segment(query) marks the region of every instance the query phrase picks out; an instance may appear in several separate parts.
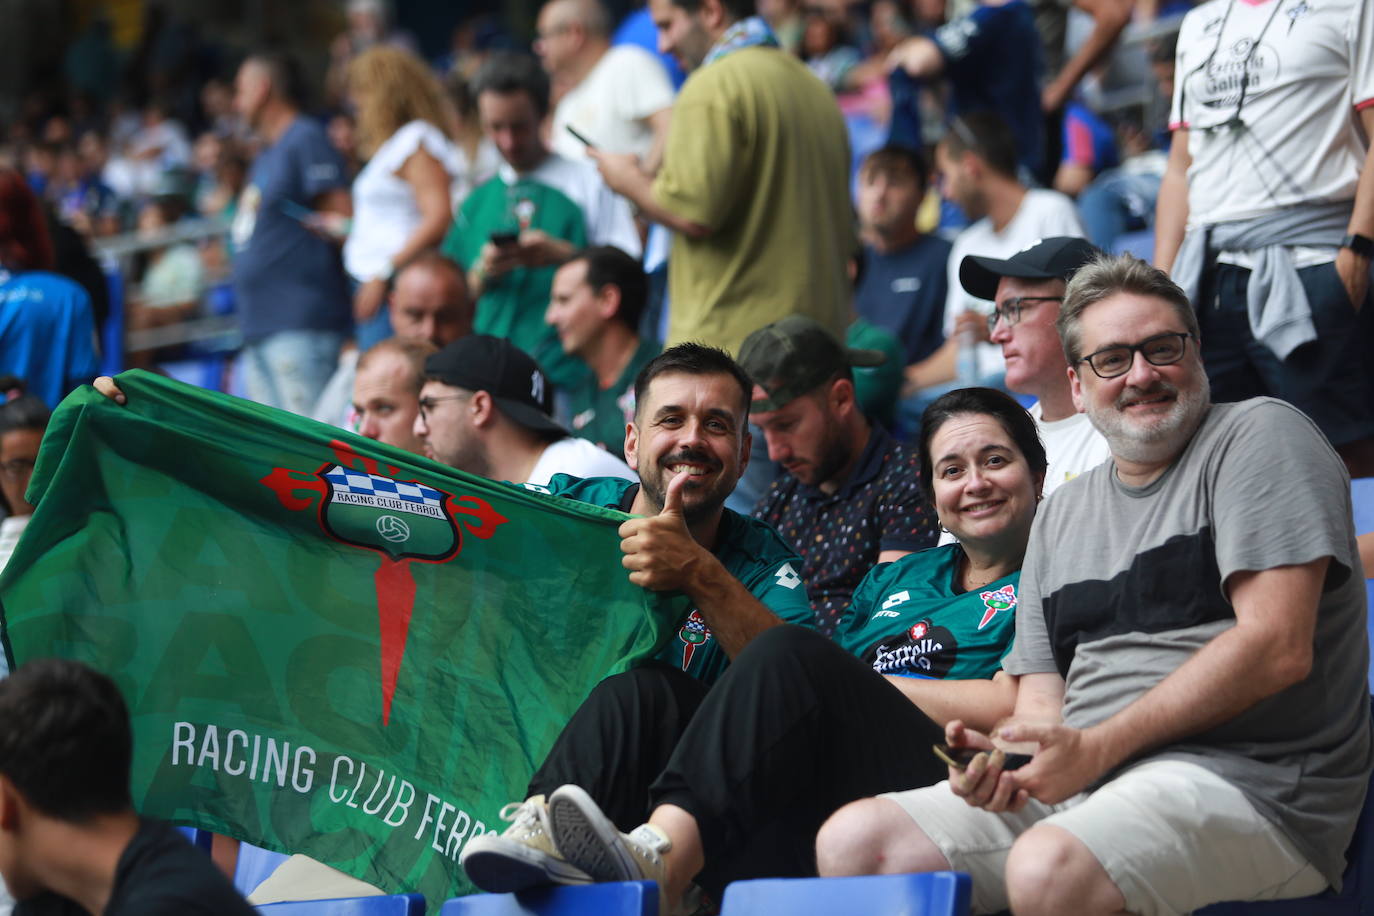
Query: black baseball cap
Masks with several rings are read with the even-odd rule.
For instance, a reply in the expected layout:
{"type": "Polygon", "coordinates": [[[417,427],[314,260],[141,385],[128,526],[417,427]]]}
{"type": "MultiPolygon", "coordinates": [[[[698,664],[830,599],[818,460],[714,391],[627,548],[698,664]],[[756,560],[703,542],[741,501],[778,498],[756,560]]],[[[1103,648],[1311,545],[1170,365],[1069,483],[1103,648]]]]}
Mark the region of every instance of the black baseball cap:
{"type": "Polygon", "coordinates": [[[488,392],[503,414],[520,425],[536,432],[568,435],[567,431],[552,418],[552,387],[542,370],[532,358],[505,339],[486,335],[471,335],[454,341],[426,359],[425,376],[459,388],[488,392]]]}
{"type": "Polygon", "coordinates": [[[753,331],[742,344],[738,362],[753,382],[767,393],[767,397],[753,400],[750,412],[772,411],[815,389],[850,366],[876,366],[886,362],[886,355],[880,351],[848,348],[841,345],[825,327],[807,316],[792,315],[753,331]]]}
{"type": "Polygon", "coordinates": [[[959,280],[964,290],[978,299],[994,300],[999,280],[1003,277],[1034,280],[1062,279],[1067,282],[1077,270],[1089,261],[1106,253],[1083,238],[1074,237],[1052,237],[1038,241],[1007,259],[1000,259],[971,255],[964,257],[959,268],[959,280]]]}

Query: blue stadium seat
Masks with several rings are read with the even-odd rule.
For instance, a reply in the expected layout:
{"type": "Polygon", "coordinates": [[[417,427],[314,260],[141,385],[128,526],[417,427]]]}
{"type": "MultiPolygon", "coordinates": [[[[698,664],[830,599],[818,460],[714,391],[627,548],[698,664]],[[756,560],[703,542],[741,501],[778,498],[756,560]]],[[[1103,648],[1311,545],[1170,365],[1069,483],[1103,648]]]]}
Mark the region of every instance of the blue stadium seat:
{"type": "Polygon", "coordinates": [[[1216,904],[1197,911],[1198,916],[1371,916],[1374,912],[1374,775],[1372,775],[1369,790],[1347,853],[1347,865],[1343,877],[1343,886],[1339,895],[1329,890],[1318,895],[1290,900],[1262,902],[1229,902],[1216,904]]]}
{"type": "Polygon", "coordinates": [[[508,894],[481,894],[451,899],[444,903],[439,916],[658,916],[658,884],[649,881],[594,884],[590,885],[546,887],[508,894]]]}
{"type": "Polygon", "coordinates": [[[831,878],[739,880],[726,887],[721,916],[771,916],[784,913],[790,916],[826,916],[837,913],[862,913],[868,916],[963,916],[970,911],[971,878],[966,874],[954,872],[831,878]]]}
{"type": "MultiPolygon", "coordinates": [[[[1352,479],[1352,499],[1355,533],[1359,534],[1374,532],[1374,477],[1352,479]]],[[[1371,645],[1374,645],[1374,579],[1367,579],[1367,592],[1369,616],[1368,623],[1371,645]]],[[[1371,693],[1374,693],[1374,667],[1371,667],[1369,681],[1371,693]]],[[[1374,569],[1364,570],[1366,577],[1374,576],[1374,569]]]]}
{"type": "Polygon", "coordinates": [[[420,893],[395,895],[343,898],[321,900],[284,902],[258,905],[257,911],[268,916],[424,916],[426,908],[425,899],[420,893]]]}
{"type": "Polygon", "coordinates": [[[234,878],[234,887],[246,898],[289,857],[287,854],[271,851],[244,842],[240,844],[234,878]]]}

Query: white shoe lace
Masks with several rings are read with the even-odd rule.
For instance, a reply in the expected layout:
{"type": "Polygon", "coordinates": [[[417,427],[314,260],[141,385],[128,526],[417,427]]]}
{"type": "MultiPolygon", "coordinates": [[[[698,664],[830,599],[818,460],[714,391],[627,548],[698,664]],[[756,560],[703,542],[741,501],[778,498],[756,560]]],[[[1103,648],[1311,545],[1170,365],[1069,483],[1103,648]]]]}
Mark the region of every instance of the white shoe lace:
{"type": "Polygon", "coordinates": [[[548,835],[547,815],[545,806],[534,800],[508,803],[499,811],[499,818],[512,824],[504,833],[515,835],[533,836],[539,834],[548,835]]]}

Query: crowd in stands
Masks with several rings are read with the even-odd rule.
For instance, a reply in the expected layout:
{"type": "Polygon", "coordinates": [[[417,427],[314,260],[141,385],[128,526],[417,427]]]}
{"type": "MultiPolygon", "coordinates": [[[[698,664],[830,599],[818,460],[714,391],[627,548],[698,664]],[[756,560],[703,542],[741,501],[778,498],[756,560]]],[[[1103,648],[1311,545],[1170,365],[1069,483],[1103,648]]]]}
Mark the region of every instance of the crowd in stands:
{"type": "MultiPolygon", "coordinates": [[[[33,510],[23,492],[49,412],[75,386],[129,367],[180,375],[198,358],[196,321],[231,313],[237,332],[221,388],[483,477],[627,512],[620,561],[634,583],[692,599],[680,636],[653,664],[607,680],[588,697],[506,816],[510,827],[467,842],[465,873],[484,890],[651,877],[677,912],[706,912],[734,877],[954,869],[972,873],[979,912],[1186,912],[1215,900],[1306,896],[1338,883],[1372,763],[1363,576],[1374,544],[1351,530],[1348,478],[1374,476],[1374,308],[1374,12],[1364,0],[910,0],[651,0],[618,23],[601,0],[546,0],[528,45],[469,22],[442,60],[426,61],[380,0],[352,0],[324,73],[307,74],[277,49],[245,48],[222,70],[171,55],[172,24],[114,79],[119,60],[99,20],[71,45],[63,90],[38,93],[0,136],[0,569],[33,510]],[[982,752],[953,768],[928,753],[939,742],[982,752]],[[1146,797],[1157,818],[1122,831],[1146,797]],[[1005,755],[1029,747],[1036,756],[1013,773],[1005,755]]],[[[114,796],[107,813],[133,843],[164,843],[114,796]]],[[[13,784],[31,794],[0,753],[0,851],[13,784]]]]}

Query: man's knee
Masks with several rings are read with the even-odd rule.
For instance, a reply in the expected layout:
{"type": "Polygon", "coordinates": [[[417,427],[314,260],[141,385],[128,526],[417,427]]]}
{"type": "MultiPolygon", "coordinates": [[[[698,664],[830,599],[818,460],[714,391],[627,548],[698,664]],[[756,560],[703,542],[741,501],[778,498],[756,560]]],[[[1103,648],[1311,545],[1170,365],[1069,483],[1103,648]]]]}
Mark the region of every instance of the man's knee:
{"type": "Polygon", "coordinates": [[[947,870],[949,864],[934,844],[898,804],[885,798],[868,798],[848,804],[831,816],[822,826],[817,836],[816,851],[818,872],[823,876],[834,876],[947,870]]]}
{"type": "Polygon", "coordinates": [[[1013,845],[1007,859],[1005,875],[1007,894],[1012,910],[1019,914],[1059,913],[1064,912],[1100,913],[1119,912],[1124,906],[1124,899],[1108,874],[1087,846],[1067,830],[1050,824],[1042,824],[1028,830],[1013,845]]]}

